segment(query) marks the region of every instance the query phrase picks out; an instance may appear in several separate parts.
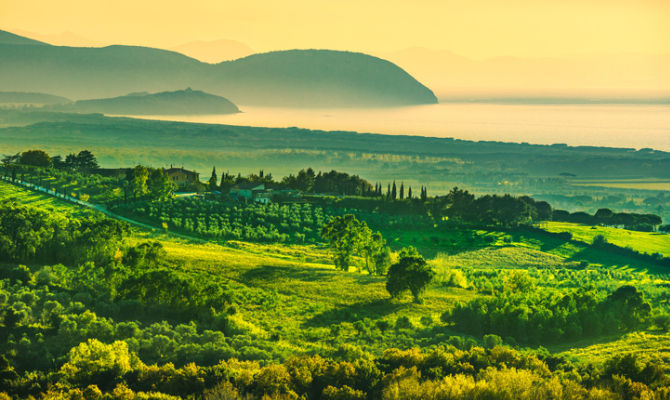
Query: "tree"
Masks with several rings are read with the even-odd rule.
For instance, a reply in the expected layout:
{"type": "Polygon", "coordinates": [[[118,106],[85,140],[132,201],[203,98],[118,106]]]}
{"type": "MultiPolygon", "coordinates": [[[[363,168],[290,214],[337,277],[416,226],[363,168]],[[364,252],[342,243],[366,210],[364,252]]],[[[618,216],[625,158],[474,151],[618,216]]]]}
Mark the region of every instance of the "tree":
{"type": "Polygon", "coordinates": [[[400,200],[403,200],[404,198],[404,184],[402,181],[400,187],[399,196],[400,200]]]}
{"type": "Polygon", "coordinates": [[[397,197],[397,192],[395,180],[394,180],[392,184],[391,195],[391,199],[395,200],[397,197]]]}
{"type": "Polygon", "coordinates": [[[416,303],[420,303],[422,294],[428,285],[436,275],[435,271],[428,265],[423,257],[419,255],[415,255],[410,252],[405,252],[405,254],[401,254],[399,261],[391,266],[388,272],[387,277],[386,288],[392,298],[396,298],[405,291],[409,290],[413,296],[416,303]]]}
{"type": "Polygon", "coordinates": [[[390,251],[380,232],[375,232],[366,238],[362,238],[362,246],[365,253],[366,265],[366,269],[370,274],[383,275],[386,273],[391,263],[390,251]]]}
{"type": "Polygon", "coordinates": [[[609,295],[607,299],[607,308],[615,312],[619,319],[622,326],[618,327],[622,330],[633,330],[637,328],[648,318],[651,313],[651,306],[644,298],[643,293],[633,286],[629,285],[625,285],[620,287],[609,295]]]}
{"type": "Polygon", "coordinates": [[[455,186],[448,194],[445,198],[450,205],[447,211],[447,215],[451,218],[459,218],[467,220],[469,215],[473,210],[473,205],[475,198],[475,196],[466,190],[462,190],[455,186]]]}
{"type": "Polygon", "coordinates": [[[51,157],[51,164],[53,167],[54,168],[58,169],[62,169],[65,167],[65,163],[61,156],[59,155],[55,155],[57,156],[51,157]]]}
{"type": "Polygon", "coordinates": [[[174,194],[176,187],[175,183],[171,181],[161,168],[152,169],[149,172],[147,183],[147,188],[152,198],[156,200],[165,200],[171,198],[174,194]]]}
{"type": "Polygon", "coordinates": [[[408,193],[407,197],[408,199],[412,199],[412,190],[411,185],[408,189],[408,193]]]}
{"type": "Polygon", "coordinates": [[[595,219],[597,223],[605,225],[609,225],[611,221],[610,221],[614,214],[610,209],[604,208],[600,208],[602,209],[598,209],[594,215],[595,219]]]}
{"type": "Polygon", "coordinates": [[[210,191],[218,189],[217,188],[217,182],[218,178],[217,176],[215,167],[213,167],[212,173],[208,183],[209,185],[209,189],[210,191]]]}
{"type": "Polygon", "coordinates": [[[76,167],[81,171],[90,171],[99,168],[96,157],[88,150],[82,150],[77,154],[76,159],[76,167]]]}
{"type": "Polygon", "coordinates": [[[49,167],[51,164],[51,159],[47,153],[41,150],[30,150],[22,153],[19,162],[20,164],[41,167],[49,167]]]}
{"type": "Polygon", "coordinates": [[[145,196],[148,192],[147,182],[148,178],[148,172],[147,168],[141,165],[138,165],[130,171],[130,175],[128,180],[130,184],[130,190],[133,195],[135,199],[145,196]]]}
{"type": "Polygon", "coordinates": [[[78,162],[77,155],[76,155],[72,153],[66,156],[63,166],[70,169],[77,169],[78,167],[78,162]]]}
{"type": "Polygon", "coordinates": [[[602,234],[597,234],[592,240],[592,246],[598,248],[603,248],[607,246],[608,245],[608,241],[607,240],[602,234]]]}
{"type": "Polygon", "coordinates": [[[229,189],[235,185],[235,176],[227,172],[222,174],[219,187],[222,192],[227,192],[229,189]]]}
{"type": "Polygon", "coordinates": [[[527,271],[521,271],[513,270],[504,278],[505,288],[510,291],[517,293],[526,293],[534,289],[534,283],[527,271]]]}
{"type": "Polygon", "coordinates": [[[330,247],[334,257],[334,262],[337,268],[347,271],[351,263],[354,254],[364,249],[370,237],[370,230],[366,223],[357,220],[353,214],[348,214],[342,217],[340,216],[333,217],[327,224],[323,226],[321,234],[324,239],[328,241],[330,247]]]}
{"type": "Polygon", "coordinates": [[[68,362],[61,367],[60,372],[65,379],[76,384],[96,384],[100,387],[107,389],[110,388],[128,372],[132,369],[131,356],[128,349],[128,345],[122,341],[116,341],[108,345],[102,343],[96,339],[88,339],[88,341],[81,343],[70,350],[68,362]]]}
{"type": "Polygon", "coordinates": [[[422,202],[426,202],[427,198],[427,190],[426,188],[422,186],[421,189],[420,198],[422,202]]]}

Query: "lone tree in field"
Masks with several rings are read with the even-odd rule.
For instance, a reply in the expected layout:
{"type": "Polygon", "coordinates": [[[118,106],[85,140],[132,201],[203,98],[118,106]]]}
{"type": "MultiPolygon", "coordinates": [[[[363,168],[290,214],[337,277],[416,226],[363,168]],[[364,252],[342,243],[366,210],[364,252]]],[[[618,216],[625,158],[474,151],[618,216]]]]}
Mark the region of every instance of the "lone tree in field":
{"type": "Polygon", "coordinates": [[[340,269],[347,271],[351,263],[353,255],[362,250],[371,234],[371,232],[366,223],[356,219],[354,215],[349,214],[342,216],[337,216],[331,219],[323,228],[321,234],[324,239],[328,241],[330,247],[333,252],[335,266],[340,269]]]}
{"type": "Polygon", "coordinates": [[[388,271],[387,277],[386,288],[392,298],[396,298],[409,289],[416,303],[421,303],[421,296],[430,282],[432,281],[436,274],[434,270],[428,266],[424,258],[414,249],[410,248],[402,251],[398,262],[392,265],[388,271]]]}
{"type": "MultiPolygon", "coordinates": [[[[327,240],[333,254],[334,262],[337,268],[347,271],[352,262],[353,256],[357,254],[365,259],[365,269],[369,274],[384,275],[388,269],[391,262],[390,251],[380,232],[372,232],[365,222],[357,220],[354,215],[348,214],[342,217],[338,216],[331,219],[323,228],[321,234],[323,238],[327,240]]],[[[360,273],[364,271],[363,267],[359,269],[360,273]]]]}

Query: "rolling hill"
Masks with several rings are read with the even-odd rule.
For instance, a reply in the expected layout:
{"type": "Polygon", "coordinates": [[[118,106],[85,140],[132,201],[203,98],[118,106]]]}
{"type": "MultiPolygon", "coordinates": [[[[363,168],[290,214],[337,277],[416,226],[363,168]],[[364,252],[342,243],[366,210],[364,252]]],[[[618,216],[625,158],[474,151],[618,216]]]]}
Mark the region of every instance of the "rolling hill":
{"type": "Polygon", "coordinates": [[[182,115],[205,114],[227,114],[240,112],[236,105],[225,98],[189,88],[185,90],[150,94],[145,92],[128,94],[128,95],[111,98],[86,100],[81,100],[68,105],[55,108],[60,111],[73,111],[87,113],[99,113],[123,115],[182,115]]]}
{"type": "Polygon", "coordinates": [[[76,99],[84,99],[121,96],[127,93],[143,91],[152,92],[172,91],[190,87],[226,97],[237,104],[290,107],[378,107],[437,103],[434,93],[396,65],[382,59],[359,53],[322,50],[292,50],[253,55],[245,58],[213,65],[204,63],[175,52],[151,48],[119,45],[96,48],[32,45],[29,38],[22,41],[16,35],[6,34],[7,40],[0,40],[0,86],[9,91],[44,91],[76,99]]]}

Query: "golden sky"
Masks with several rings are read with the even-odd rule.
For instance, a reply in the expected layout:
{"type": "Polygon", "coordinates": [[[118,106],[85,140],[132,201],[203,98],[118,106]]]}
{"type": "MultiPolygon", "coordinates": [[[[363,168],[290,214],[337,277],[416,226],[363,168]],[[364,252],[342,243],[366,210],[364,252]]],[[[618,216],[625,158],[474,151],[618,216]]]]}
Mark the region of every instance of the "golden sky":
{"type": "Polygon", "coordinates": [[[467,57],[483,58],[507,55],[526,57],[560,56],[568,54],[633,52],[661,54],[670,52],[670,0],[384,0],[193,0],[185,1],[163,0],[0,0],[0,29],[17,29],[44,34],[52,34],[70,31],[102,44],[118,43],[168,47],[195,40],[235,39],[259,51],[293,48],[324,48],[382,52],[418,46],[434,49],[446,49],[467,57]]]}

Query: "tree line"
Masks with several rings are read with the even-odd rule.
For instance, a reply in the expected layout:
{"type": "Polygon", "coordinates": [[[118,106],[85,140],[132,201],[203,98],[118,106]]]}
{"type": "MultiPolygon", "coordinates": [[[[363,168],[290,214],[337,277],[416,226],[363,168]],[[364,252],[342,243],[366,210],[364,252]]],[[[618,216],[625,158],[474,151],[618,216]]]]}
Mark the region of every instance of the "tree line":
{"type": "Polygon", "coordinates": [[[83,150],[78,153],[74,153],[68,154],[64,159],[61,155],[49,156],[44,150],[30,150],[11,155],[5,156],[2,160],[3,165],[9,166],[14,165],[22,165],[47,168],[52,167],[56,169],[64,169],[83,172],[93,172],[100,167],[96,158],[89,150],[83,150]]]}
{"type": "Polygon", "coordinates": [[[589,287],[579,288],[567,293],[544,289],[538,290],[519,272],[509,275],[506,290],[493,297],[479,298],[457,306],[442,315],[444,323],[453,323],[459,331],[479,336],[495,334],[514,342],[535,344],[564,342],[589,337],[596,337],[606,333],[634,331],[649,324],[652,310],[650,303],[646,301],[642,292],[629,285],[622,286],[603,297],[599,292],[589,287]]]}
{"type": "Polygon", "coordinates": [[[661,225],[662,219],[657,215],[620,212],[614,212],[607,208],[600,208],[592,215],[585,212],[576,212],[570,213],[563,210],[553,210],[552,217],[553,221],[571,222],[591,225],[614,226],[623,226],[625,229],[650,232],[661,225]]]}

